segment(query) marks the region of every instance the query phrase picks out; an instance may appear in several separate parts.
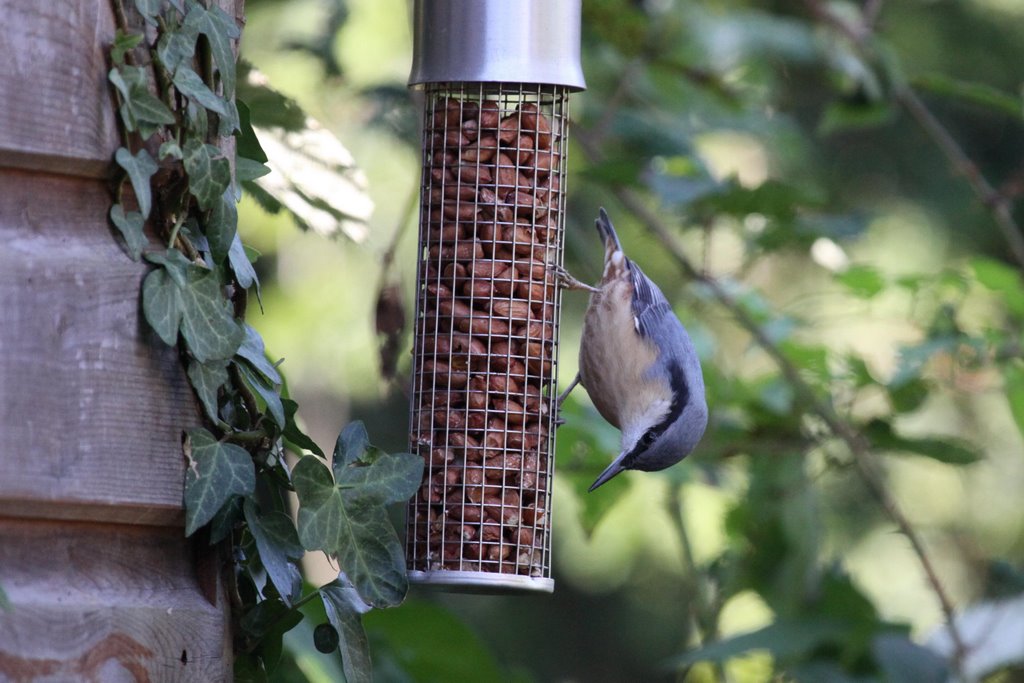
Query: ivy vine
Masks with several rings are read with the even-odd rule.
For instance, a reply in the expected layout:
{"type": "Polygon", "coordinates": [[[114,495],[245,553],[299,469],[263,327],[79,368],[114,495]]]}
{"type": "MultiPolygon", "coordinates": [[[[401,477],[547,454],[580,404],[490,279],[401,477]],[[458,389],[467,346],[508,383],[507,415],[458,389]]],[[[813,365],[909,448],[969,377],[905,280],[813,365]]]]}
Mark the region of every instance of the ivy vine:
{"type": "Polygon", "coordinates": [[[259,333],[245,321],[249,292],[259,295],[259,281],[253,264],[259,255],[239,238],[237,205],[244,185],[270,172],[244,103],[237,99],[236,44],[241,34],[235,20],[217,6],[193,0],[137,0],[117,6],[119,27],[110,50],[112,68],[107,76],[116,94],[124,144],[113,156],[121,171],[109,219],[123,237],[129,257],[152,264],[141,286],[143,316],[163,343],[177,347],[201,410],[200,423],[186,431],[183,450],[188,462],[184,488],[186,535],[200,537],[212,545],[230,542],[236,679],[263,680],[280,655],[282,635],[302,620],[301,606],[319,599],[329,620],[314,629],[315,646],[323,652],[339,652],[348,681],[370,680],[370,658],[359,616],[370,608],[399,605],[408,589],[401,544],[387,516],[386,506],[409,499],[421,482],[422,459],[409,454],[387,454],[372,446],[361,422],[348,425],[338,437],[331,462],[296,422],[297,403],[289,399],[277,363],[270,361],[259,333]],[[323,551],[340,569],[337,580],[305,594],[298,563],[306,551],[323,551]],[[294,491],[298,500],[297,524],[289,512],[288,495],[294,491]],[[288,450],[298,457],[293,469],[284,456],[288,450]],[[161,245],[153,246],[146,226],[161,245]]]}

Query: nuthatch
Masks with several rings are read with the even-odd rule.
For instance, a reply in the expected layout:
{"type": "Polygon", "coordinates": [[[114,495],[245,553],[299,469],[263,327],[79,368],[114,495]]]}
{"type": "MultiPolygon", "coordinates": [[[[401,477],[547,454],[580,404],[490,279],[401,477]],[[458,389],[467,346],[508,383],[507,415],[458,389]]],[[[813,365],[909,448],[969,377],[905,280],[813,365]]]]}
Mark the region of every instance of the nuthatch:
{"type": "Polygon", "coordinates": [[[578,382],[583,384],[600,414],[610,423],[621,430],[621,452],[589,488],[590,492],[625,469],[652,471],[664,469],[680,461],[694,449],[705,431],[708,415],[701,366],[690,338],[662,292],[624,253],[613,226],[605,210],[601,207],[596,225],[605,249],[604,269],[600,287],[595,288],[580,282],[563,270],[559,275],[566,288],[592,291],[586,314],[580,349],[578,375],[559,398],[559,405],[578,382]]]}

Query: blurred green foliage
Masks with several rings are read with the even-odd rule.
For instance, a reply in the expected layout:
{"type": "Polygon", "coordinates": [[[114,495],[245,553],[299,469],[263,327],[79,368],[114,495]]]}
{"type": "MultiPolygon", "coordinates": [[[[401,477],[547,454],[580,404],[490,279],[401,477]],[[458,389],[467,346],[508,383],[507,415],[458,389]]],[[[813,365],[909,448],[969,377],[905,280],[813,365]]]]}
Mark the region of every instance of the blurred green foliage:
{"type": "MultiPolygon", "coordinates": [[[[587,91],[573,97],[566,265],[582,280],[597,279],[600,253],[591,225],[598,206],[608,207],[627,250],[672,300],[701,352],[712,416],[706,439],[690,459],[661,474],[627,474],[591,495],[584,490],[617,450],[617,435],[578,393],[566,407],[558,444],[554,539],[556,591],[552,597],[491,597],[426,594],[398,609],[364,619],[380,680],[939,681],[958,668],[971,679],[1016,680],[1024,653],[992,660],[1001,632],[981,636],[964,658],[942,644],[945,615],[916,555],[864,475],[864,462],[909,522],[964,624],[976,604],[1019,596],[1024,553],[1022,433],[1024,429],[1024,281],[992,208],[1003,205],[1014,218],[1024,186],[1022,82],[1024,7],[1006,0],[851,2],[748,0],[584,0],[583,34],[587,91]],[[906,103],[913,92],[971,163],[952,163],[906,103]],[[968,181],[980,172],[995,189],[979,198],[968,181]]],[[[267,315],[252,319],[274,353],[284,357],[291,391],[315,441],[330,437],[345,410],[362,419],[383,449],[402,450],[407,407],[400,391],[385,394],[377,372],[371,282],[401,281],[411,307],[418,158],[415,99],[403,90],[411,52],[409,6],[402,0],[250,0],[242,54],[344,142],[367,175],[376,210],[365,245],[326,243],[242,202],[239,225],[257,249],[267,315]],[[374,261],[394,247],[394,268],[383,274],[374,261]]],[[[336,680],[337,675],[290,637],[280,680],[336,680]]],[[[575,375],[574,346],[585,301],[566,294],[559,375],[563,383],[575,375]]]]}

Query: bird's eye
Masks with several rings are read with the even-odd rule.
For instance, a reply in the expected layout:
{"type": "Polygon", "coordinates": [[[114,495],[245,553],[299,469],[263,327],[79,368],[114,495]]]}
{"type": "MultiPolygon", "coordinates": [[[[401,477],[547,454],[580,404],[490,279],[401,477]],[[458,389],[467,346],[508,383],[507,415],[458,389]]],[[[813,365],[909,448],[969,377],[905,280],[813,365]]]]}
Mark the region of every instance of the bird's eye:
{"type": "Polygon", "coordinates": [[[646,448],[648,447],[655,441],[656,435],[653,430],[649,430],[644,433],[640,439],[641,445],[646,448]]]}

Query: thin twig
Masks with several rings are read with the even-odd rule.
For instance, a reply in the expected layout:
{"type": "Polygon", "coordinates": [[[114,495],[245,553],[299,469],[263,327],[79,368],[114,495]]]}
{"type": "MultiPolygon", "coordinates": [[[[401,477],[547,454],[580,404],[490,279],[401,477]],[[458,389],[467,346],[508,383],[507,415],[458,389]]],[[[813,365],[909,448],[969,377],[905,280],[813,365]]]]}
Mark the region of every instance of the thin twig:
{"type": "MultiPolygon", "coordinates": [[[[955,648],[954,665],[959,670],[965,651],[963,641],[955,624],[953,604],[936,570],[920,536],[889,491],[872,458],[870,445],[854,427],[839,416],[830,403],[821,398],[801,375],[798,367],[789,360],[762,327],[716,278],[699,271],[681,247],[673,233],[655,212],[649,208],[633,190],[621,186],[612,188],[613,194],[664,246],[675,262],[688,277],[703,284],[713,296],[753,338],[774,362],[799,399],[815,414],[819,416],[833,434],[845,444],[851,453],[857,471],[869,491],[900,531],[908,540],[942,609],[955,648]]],[[[586,131],[576,127],[575,138],[591,163],[598,163],[602,160],[599,151],[591,144],[586,131]]]]}

